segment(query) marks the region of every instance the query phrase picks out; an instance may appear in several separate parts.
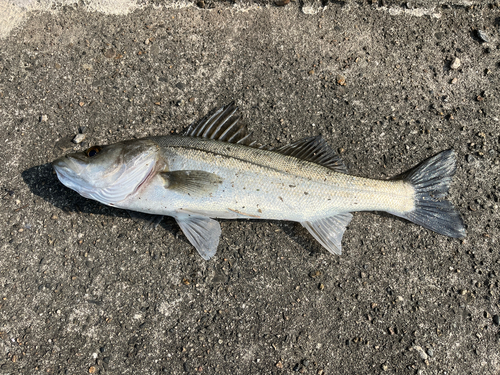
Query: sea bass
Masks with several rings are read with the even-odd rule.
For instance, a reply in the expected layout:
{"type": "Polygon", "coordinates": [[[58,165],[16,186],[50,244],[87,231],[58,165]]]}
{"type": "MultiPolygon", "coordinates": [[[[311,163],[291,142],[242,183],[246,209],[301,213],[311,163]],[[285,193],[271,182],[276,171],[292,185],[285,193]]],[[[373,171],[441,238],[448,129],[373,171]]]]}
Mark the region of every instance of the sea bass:
{"type": "Polygon", "coordinates": [[[369,179],[347,174],[346,168],[339,157],[321,137],[309,137],[279,148],[266,147],[250,141],[245,129],[239,122],[236,106],[232,103],[208,115],[190,127],[184,135],[159,136],[121,142],[105,146],[93,146],[83,152],[66,155],[54,161],[53,166],[60,181],[83,196],[113,207],[157,215],[173,216],[187,238],[206,261],[215,255],[221,232],[220,224],[213,218],[230,219],[262,219],[295,221],[301,223],[320,244],[333,254],[341,254],[342,236],[352,217],[351,211],[383,211],[406,219],[443,235],[460,238],[466,235],[462,218],[450,202],[444,199],[456,169],[454,150],[446,150],[424,161],[407,172],[390,180],[369,179]]]}

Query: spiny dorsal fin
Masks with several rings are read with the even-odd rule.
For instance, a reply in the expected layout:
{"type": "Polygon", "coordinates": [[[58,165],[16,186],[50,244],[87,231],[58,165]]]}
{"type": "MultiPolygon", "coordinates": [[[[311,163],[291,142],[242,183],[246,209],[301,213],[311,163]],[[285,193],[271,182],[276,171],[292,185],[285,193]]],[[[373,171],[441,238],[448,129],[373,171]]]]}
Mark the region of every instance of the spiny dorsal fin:
{"type": "Polygon", "coordinates": [[[287,145],[272,150],[273,151],[290,156],[316,163],[341,173],[347,173],[347,169],[346,167],[336,152],[319,136],[309,137],[287,145]]]}
{"type": "Polygon", "coordinates": [[[303,139],[291,144],[277,148],[273,148],[250,140],[251,133],[248,133],[245,126],[238,123],[242,116],[237,114],[238,108],[233,101],[227,105],[218,109],[212,114],[207,115],[197,122],[192,124],[183,135],[187,136],[207,138],[226,142],[240,144],[255,148],[270,150],[286,155],[295,157],[322,165],[338,172],[346,173],[347,170],[340,158],[326,143],[320,136],[307,138],[303,139]]]}
{"type": "Polygon", "coordinates": [[[184,134],[185,136],[200,137],[233,143],[241,144],[258,148],[261,146],[255,142],[251,142],[249,139],[250,135],[244,125],[238,123],[241,118],[241,116],[237,114],[238,108],[233,101],[227,105],[218,109],[212,114],[207,115],[197,122],[190,126],[184,134]]]}

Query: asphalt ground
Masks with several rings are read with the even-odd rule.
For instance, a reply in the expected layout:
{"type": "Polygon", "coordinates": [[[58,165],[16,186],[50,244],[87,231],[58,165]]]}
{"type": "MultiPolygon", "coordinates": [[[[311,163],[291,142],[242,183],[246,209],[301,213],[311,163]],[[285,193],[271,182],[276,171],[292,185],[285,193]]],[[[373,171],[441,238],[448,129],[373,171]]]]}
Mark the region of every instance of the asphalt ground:
{"type": "Polygon", "coordinates": [[[8,374],[352,374],[498,374],[500,370],[500,258],[499,254],[500,142],[499,74],[500,70],[499,2],[410,2],[372,1],[295,2],[279,7],[275,3],[187,2],[138,4],[118,14],[116,2],[36,3],[3,0],[0,7],[12,24],[3,23],[0,44],[0,374],[8,374]],[[235,99],[256,141],[278,146],[320,133],[341,155],[352,174],[382,179],[397,175],[435,153],[452,147],[457,153],[457,171],[449,196],[465,220],[468,236],[462,240],[447,238],[395,217],[379,213],[356,213],[344,236],[342,257],[329,254],[297,223],[285,222],[221,220],[222,238],[216,257],[205,262],[188,242],[173,219],[167,218],[152,231],[126,213],[85,199],[59,183],[49,163],[66,152],[128,139],[181,132],[195,119],[235,99]],[[70,141],[79,133],[86,138],[80,145],[70,141]]]}

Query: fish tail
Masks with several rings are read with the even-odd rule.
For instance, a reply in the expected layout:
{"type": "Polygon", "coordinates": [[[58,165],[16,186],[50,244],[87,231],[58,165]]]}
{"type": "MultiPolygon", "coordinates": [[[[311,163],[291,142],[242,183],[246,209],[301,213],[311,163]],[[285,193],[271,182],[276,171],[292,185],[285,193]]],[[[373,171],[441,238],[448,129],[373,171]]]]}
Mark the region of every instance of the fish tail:
{"type": "Polygon", "coordinates": [[[425,160],[415,167],[396,178],[405,181],[413,186],[415,190],[414,199],[414,210],[398,215],[437,233],[456,238],[462,238],[466,236],[466,232],[462,218],[460,214],[454,207],[451,202],[445,199],[453,176],[456,170],[456,159],[454,150],[447,150],[425,160]]]}

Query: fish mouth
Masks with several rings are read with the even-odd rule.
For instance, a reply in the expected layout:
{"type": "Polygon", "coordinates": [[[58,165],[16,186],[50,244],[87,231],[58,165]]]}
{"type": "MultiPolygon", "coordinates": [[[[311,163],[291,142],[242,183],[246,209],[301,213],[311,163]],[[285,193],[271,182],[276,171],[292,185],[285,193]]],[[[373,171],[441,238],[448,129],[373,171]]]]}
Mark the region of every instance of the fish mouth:
{"type": "Polygon", "coordinates": [[[52,166],[55,171],[60,182],[66,186],[74,190],[76,185],[74,180],[79,178],[85,167],[80,161],[71,157],[66,155],[52,162],[52,166]]]}
{"type": "Polygon", "coordinates": [[[52,165],[56,172],[59,170],[63,171],[64,170],[68,170],[79,176],[86,167],[86,163],[81,162],[80,160],[73,157],[69,155],[66,155],[60,158],[59,158],[52,162],[52,165]]]}

